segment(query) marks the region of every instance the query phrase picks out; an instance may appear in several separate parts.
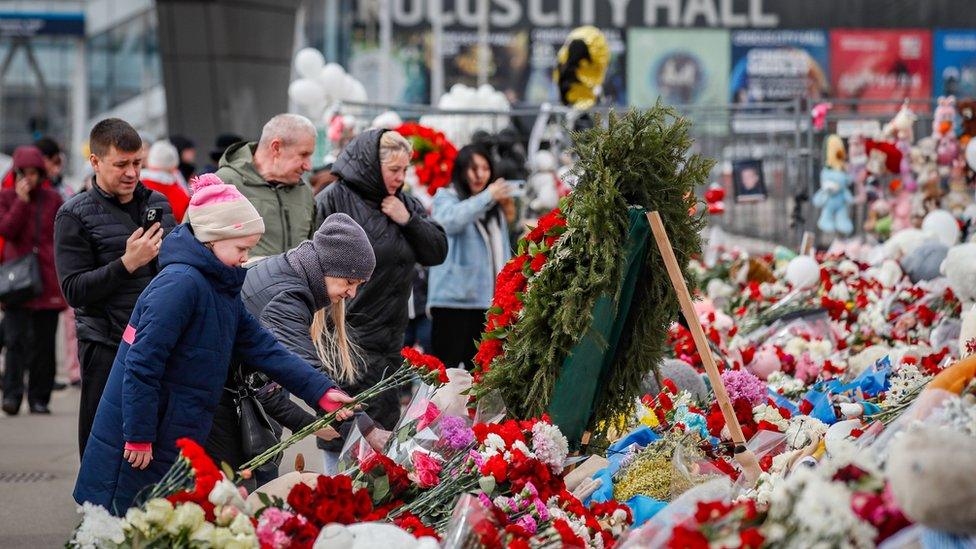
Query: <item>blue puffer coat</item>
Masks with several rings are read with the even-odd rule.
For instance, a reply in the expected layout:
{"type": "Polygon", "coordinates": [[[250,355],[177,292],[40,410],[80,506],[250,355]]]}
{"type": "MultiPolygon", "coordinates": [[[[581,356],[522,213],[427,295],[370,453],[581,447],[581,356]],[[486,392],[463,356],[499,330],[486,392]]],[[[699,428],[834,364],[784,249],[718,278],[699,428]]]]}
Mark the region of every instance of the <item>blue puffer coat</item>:
{"type": "Polygon", "coordinates": [[[115,360],[95,418],[74,491],[75,501],[96,503],[117,514],[123,515],[137,493],[144,487],[159,480],[177,459],[176,439],[187,436],[202,445],[206,440],[233,357],[264,373],[313,406],[333,384],[329,378],[280,345],[245,308],[239,296],[246,270],[226,266],[195,238],[188,224],[179,226],[164,239],[160,255],[163,268],[138,299],[115,360]],[[134,469],[123,457],[124,442],[152,442],[153,460],[145,470],[134,469]]]}

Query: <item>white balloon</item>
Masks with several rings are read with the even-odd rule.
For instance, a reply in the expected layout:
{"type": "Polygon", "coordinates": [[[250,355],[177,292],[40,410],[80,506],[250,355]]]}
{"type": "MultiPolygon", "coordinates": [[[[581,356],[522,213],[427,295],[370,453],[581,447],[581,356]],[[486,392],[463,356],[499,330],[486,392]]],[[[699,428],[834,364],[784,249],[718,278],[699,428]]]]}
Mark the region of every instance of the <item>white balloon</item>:
{"type": "Polygon", "coordinates": [[[956,219],[952,214],[945,210],[935,210],[926,215],[922,224],[922,230],[936,237],[942,243],[948,247],[951,247],[958,243],[961,233],[959,226],[956,219]]]}
{"type": "Polygon", "coordinates": [[[288,92],[289,98],[298,105],[310,110],[322,107],[325,103],[325,93],[319,83],[314,80],[306,78],[301,78],[294,81],[289,85],[288,92]]]}
{"type": "Polygon", "coordinates": [[[314,48],[304,48],[296,54],[294,61],[295,68],[299,75],[304,78],[316,78],[325,64],[323,54],[314,48]]]}
{"type": "Polygon", "coordinates": [[[367,93],[363,84],[357,79],[351,77],[351,90],[349,100],[350,101],[363,103],[368,101],[367,93]]]}
{"type": "Polygon", "coordinates": [[[785,277],[788,282],[792,285],[794,289],[807,289],[812,288],[820,282],[820,267],[817,261],[810,256],[802,255],[792,259],[787,266],[785,277]]]}
{"type": "Polygon", "coordinates": [[[353,101],[356,99],[353,98],[356,79],[346,73],[340,83],[335,96],[338,99],[344,101],[353,101]]]}
{"type": "Polygon", "coordinates": [[[971,139],[968,143],[965,152],[965,158],[968,165],[971,169],[976,170],[976,139],[971,139]]]}
{"type": "Polygon", "coordinates": [[[317,79],[323,87],[329,100],[335,100],[338,96],[344,82],[346,74],[343,68],[339,65],[335,63],[329,63],[322,68],[319,72],[317,79]]]}

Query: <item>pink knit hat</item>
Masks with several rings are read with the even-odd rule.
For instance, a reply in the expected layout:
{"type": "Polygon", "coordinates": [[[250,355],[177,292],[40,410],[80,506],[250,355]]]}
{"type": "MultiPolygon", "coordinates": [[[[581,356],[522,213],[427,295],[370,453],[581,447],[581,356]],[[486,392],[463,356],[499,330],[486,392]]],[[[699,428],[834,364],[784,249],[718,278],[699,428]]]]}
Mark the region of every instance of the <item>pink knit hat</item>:
{"type": "Polygon", "coordinates": [[[248,200],[235,186],[226,184],[215,174],[210,173],[199,176],[191,181],[193,192],[187,212],[187,218],[198,240],[202,242],[209,242],[265,233],[265,227],[262,217],[248,200]]]}

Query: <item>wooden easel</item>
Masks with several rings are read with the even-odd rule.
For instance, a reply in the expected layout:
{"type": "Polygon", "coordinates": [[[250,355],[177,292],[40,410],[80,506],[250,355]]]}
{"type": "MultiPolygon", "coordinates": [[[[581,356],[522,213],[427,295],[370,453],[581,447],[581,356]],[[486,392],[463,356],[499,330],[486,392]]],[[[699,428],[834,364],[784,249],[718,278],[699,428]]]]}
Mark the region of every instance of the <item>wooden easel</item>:
{"type": "Polygon", "coordinates": [[[660,250],[670,279],[674,287],[683,314],[685,318],[715,395],[735,447],[735,459],[740,465],[747,480],[754,484],[761,473],[758,461],[752,451],[747,449],[743,433],[709,347],[707,338],[693,307],[693,302],[659,213],[655,211],[646,214],[656,242],[660,250]]]}

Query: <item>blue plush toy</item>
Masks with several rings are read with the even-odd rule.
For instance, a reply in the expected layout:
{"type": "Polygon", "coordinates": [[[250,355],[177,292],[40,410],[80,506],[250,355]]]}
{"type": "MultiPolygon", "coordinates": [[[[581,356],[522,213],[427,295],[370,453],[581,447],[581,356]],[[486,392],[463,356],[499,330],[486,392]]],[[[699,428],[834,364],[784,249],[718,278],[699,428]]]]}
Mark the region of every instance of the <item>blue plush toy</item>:
{"type": "Polygon", "coordinates": [[[813,198],[813,203],[815,207],[821,208],[821,214],[818,220],[818,227],[821,231],[849,235],[853,232],[853,225],[849,212],[849,206],[854,200],[849,188],[851,181],[849,174],[840,170],[826,167],[821,170],[821,186],[813,198]]]}

